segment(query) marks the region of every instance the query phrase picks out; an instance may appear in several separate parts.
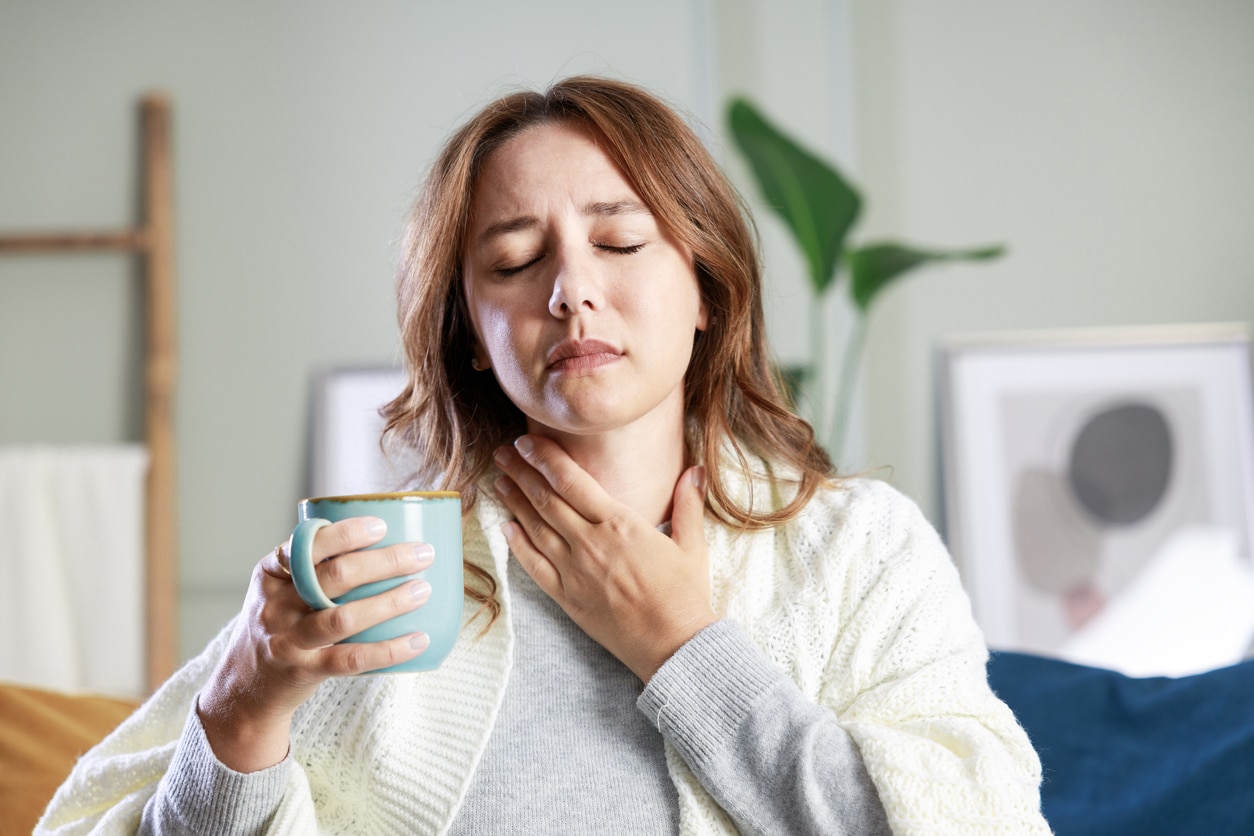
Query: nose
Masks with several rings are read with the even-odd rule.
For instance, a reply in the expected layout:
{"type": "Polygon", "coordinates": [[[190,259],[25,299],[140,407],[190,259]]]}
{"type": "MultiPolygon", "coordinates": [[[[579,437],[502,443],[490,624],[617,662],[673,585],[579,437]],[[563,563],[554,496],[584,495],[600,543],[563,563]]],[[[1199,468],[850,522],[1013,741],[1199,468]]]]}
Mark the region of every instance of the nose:
{"type": "Polygon", "coordinates": [[[599,311],[604,303],[603,290],[595,259],[590,256],[570,251],[563,251],[558,254],[552,291],[548,306],[551,315],[557,318],[566,318],[574,315],[599,311]]]}

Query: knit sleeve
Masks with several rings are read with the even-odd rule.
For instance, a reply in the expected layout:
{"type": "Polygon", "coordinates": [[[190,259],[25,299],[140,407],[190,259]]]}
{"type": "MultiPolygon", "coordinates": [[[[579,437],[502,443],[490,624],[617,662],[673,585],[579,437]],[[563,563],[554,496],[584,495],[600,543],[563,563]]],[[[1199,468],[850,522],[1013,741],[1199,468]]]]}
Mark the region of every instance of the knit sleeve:
{"type": "MultiPolygon", "coordinates": [[[[82,756],[50,802],[34,832],[39,836],[99,833],[138,833],[146,806],[157,796],[164,777],[173,769],[204,760],[195,754],[195,729],[183,735],[196,697],[221,657],[233,627],[231,623],[195,658],[178,671],[146,702],[106,738],[82,756]]],[[[316,828],[308,788],[299,769],[292,768],[284,780],[288,789],[277,811],[272,814],[267,833],[312,833],[316,828]]],[[[215,769],[206,769],[195,775],[172,775],[162,793],[178,785],[183,793],[212,792],[215,769]]],[[[167,817],[154,832],[180,832],[167,817]]]]}
{"type": "Polygon", "coordinates": [[[1026,735],[1007,706],[988,687],[986,672],[987,650],[955,568],[940,538],[915,505],[884,483],[867,482],[849,504],[831,541],[835,550],[856,555],[857,569],[841,575],[846,586],[841,629],[827,662],[819,701],[835,707],[841,723],[858,745],[894,831],[900,834],[992,833],[1049,833],[1039,803],[1040,762],[1026,735]]]}
{"type": "Polygon", "coordinates": [[[771,663],[734,622],[722,620],[699,632],[667,661],[651,679],[638,700],[638,707],[675,747],[701,783],[731,817],[740,833],[888,834],[884,812],[856,746],[832,713],[815,704],[776,666],[771,663]]]}
{"type": "Polygon", "coordinates": [[[224,765],[215,757],[195,707],[189,713],[181,740],[171,763],[154,794],[145,807],[139,833],[145,836],[195,836],[210,832],[240,836],[258,836],[265,833],[284,797],[289,774],[297,770],[290,756],[272,767],[247,774],[237,772],[224,765]]]}

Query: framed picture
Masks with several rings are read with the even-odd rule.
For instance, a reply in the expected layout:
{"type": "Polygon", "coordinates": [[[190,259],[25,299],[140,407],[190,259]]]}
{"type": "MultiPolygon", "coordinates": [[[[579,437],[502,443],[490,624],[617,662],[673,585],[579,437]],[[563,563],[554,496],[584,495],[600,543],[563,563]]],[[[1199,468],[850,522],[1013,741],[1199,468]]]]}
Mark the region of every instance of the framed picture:
{"type": "Polygon", "coordinates": [[[1053,655],[1142,675],[1192,672],[1243,658],[1254,638],[1254,577],[1249,560],[1254,518],[1254,441],[1248,335],[1242,325],[1206,325],[956,336],[945,340],[938,357],[945,534],[990,647],[1053,655]]]}
{"type": "Polygon", "coordinates": [[[403,369],[390,367],[368,367],[333,370],[320,375],[315,387],[309,495],[324,496],[402,490],[411,471],[405,463],[385,456],[380,446],[384,424],[380,408],[400,394],[406,383],[403,369]]]}

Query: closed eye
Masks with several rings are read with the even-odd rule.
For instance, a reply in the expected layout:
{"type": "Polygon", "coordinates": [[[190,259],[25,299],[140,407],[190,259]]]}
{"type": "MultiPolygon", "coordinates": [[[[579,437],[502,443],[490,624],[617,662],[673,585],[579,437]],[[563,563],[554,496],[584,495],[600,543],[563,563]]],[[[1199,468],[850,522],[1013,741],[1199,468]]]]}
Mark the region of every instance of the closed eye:
{"type": "MultiPolygon", "coordinates": [[[[495,268],[494,273],[501,277],[509,277],[520,274],[539,262],[544,258],[543,253],[520,265],[495,268]]],[[[610,253],[627,255],[637,253],[645,247],[646,242],[623,246],[617,246],[606,244],[593,244],[596,249],[610,253]]]]}
{"type": "Polygon", "coordinates": [[[595,244],[594,246],[598,249],[619,254],[633,254],[644,248],[645,243],[623,246],[613,246],[605,244],[595,244]]]}
{"type": "Polygon", "coordinates": [[[527,262],[516,266],[496,268],[494,271],[498,276],[507,277],[519,274],[543,259],[543,253],[527,262]]]}

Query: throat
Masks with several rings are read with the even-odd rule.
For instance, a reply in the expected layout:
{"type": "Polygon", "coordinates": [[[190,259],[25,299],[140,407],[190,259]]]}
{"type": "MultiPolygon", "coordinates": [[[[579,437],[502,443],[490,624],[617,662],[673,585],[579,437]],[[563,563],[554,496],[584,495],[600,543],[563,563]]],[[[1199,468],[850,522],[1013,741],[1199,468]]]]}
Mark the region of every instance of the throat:
{"type": "Polygon", "coordinates": [[[575,462],[582,468],[612,497],[640,514],[652,525],[659,525],[670,520],[675,485],[686,465],[686,454],[681,432],[671,437],[655,434],[609,433],[586,436],[540,432],[558,441],[575,462]]]}

